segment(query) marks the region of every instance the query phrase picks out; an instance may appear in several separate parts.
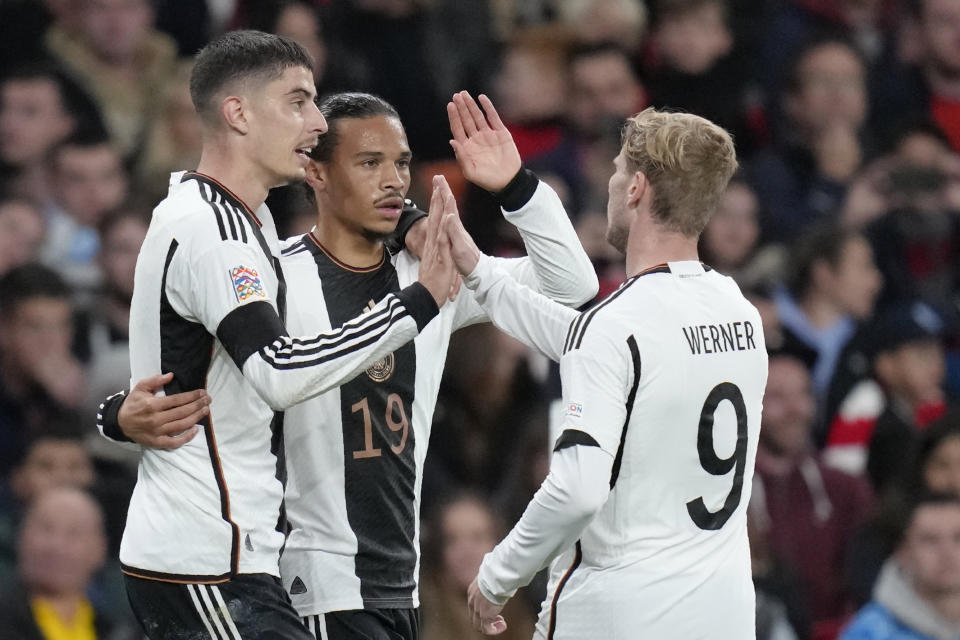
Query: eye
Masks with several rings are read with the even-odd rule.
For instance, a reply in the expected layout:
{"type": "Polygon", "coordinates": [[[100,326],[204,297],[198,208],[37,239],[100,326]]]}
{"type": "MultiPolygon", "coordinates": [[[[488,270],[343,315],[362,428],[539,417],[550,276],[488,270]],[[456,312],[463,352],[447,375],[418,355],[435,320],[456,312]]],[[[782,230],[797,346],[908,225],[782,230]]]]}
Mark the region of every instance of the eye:
{"type": "Polygon", "coordinates": [[[377,160],[373,159],[367,159],[369,160],[364,160],[361,164],[361,166],[369,168],[373,168],[378,166],[379,162],[377,160]]]}
{"type": "Polygon", "coordinates": [[[411,161],[408,159],[404,159],[397,162],[397,166],[404,169],[409,168],[411,161]]]}

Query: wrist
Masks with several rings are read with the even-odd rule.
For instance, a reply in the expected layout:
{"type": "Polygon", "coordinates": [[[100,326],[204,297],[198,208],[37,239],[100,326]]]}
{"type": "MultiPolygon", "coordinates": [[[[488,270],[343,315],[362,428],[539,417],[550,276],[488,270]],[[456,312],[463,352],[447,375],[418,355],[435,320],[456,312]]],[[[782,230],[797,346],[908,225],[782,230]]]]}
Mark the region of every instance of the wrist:
{"type": "Polygon", "coordinates": [[[492,194],[502,208],[507,211],[516,211],[528,203],[533,196],[539,184],[539,180],[536,175],[528,169],[521,167],[511,180],[501,189],[492,194]]]}

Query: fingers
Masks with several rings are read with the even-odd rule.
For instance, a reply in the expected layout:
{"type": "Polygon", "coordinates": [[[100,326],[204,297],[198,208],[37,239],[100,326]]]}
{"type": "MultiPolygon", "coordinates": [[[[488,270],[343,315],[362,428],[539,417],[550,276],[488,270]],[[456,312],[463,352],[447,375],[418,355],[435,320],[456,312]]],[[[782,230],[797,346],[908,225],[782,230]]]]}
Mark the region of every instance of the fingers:
{"type": "MultiPolygon", "coordinates": [[[[477,122],[472,114],[467,102],[469,95],[465,90],[453,95],[453,101],[456,106],[467,137],[471,136],[477,133],[478,129],[477,122]]],[[[472,103],[472,98],[469,99],[472,103]]]]}
{"type": "Polygon", "coordinates": [[[456,201],[452,191],[444,176],[439,176],[439,193],[443,201],[443,209],[444,215],[451,214],[458,215],[458,210],[456,201]]]}
{"type": "Polygon", "coordinates": [[[448,102],[446,106],[451,132],[455,141],[460,142],[464,141],[466,139],[466,135],[462,121],[460,117],[458,107],[452,102],[448,102]]]}
{"type": "Polygon", "coordinates": [[[485,94],[479,94],[479,100],[481,105],[492,128],[496,130],[505,129],[506,128],[492,102],[485,94]]]}
{"type": "Polygon", "coordinates": [[[135,385],[134,389],[148,392],[152,394],[161,389],[173,379],[173,372],[167,372],[169,373],[155,375],[141,380],[135,385]]]}
{"type": "Polygon", "coordinates": [[[194,424],[176,435],[166,436],[157,436],[147,443],[148,447],[164,450],[173,450],[181,447],[191,441],[199,432],[199,428],[194,424]]]}
{"type": "Polygon", "coordinates": [[[499,615],[494,618],[482,621],[482,632],[486,635],[498,635],[503,633],[508,628],[503,616],[499,615]]]}
{"type": "Polygon", "coordinates": [[[460,92],[469,114],[473,121],[474,125],[478,131],[489,127],[485,116],[476,102],[467,91],[460,92]]]}
{"type": "Polygon", "coordinates": [[[159,412],[165,411],[194,403],[204,398],[208,398],[206,404],[209,404],[209,399],[204,389],[200,389],[166,396],[155,397],[151,402],[152,409],[159,412]]]}
{"type": "Polygon", "coordinates": [[[157,435],[173,435],[197,423],[204,417],[209,414],[209,397],[201,397],[193,402],[167,410],[157,414],[156,421],[163,426],[157,431],[157,435]]]}
{"type": "Polygon", "coordinates": [[[455,272],[454,278],[451,287],[450,293],[448,297],[451,302],[455,301],[457,295],[458,295],[462,285],[462,277],[459,272],[455,272]]]}

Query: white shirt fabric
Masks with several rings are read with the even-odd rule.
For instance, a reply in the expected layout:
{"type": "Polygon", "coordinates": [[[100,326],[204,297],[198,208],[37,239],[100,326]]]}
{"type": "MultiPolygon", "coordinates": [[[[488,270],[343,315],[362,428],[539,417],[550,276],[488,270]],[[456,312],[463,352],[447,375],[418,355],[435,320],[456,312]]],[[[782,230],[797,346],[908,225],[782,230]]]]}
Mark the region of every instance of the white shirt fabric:
{"type": "Polygon", "coordinates": [[[217,582],[245,572],[279,575],[278,556],[285,537],[278,529],[282,497],[282,469],[271,446],[276,433],[273,412],[339,385],[415,336],[437,310],[429,292],[419,284],[386,297],[371,312],[335,330],[292,339],[282,327],[284,285],[275,268],[280,249],[271,214],[265,205],[251,213],[229,190],[208,177],[193,173],[172,175],[169,195],[155,210],[137,262],[130,321],[131,376],[134,381],[172,370],[175,376],[166,393],[205,387],[212,401],[200,435],[181,448],[172,451],[144,450],[121,544],[120,559],[125,572],[139,577],[188,582],[217,582]]]}
{"type": "Polygon", "coordinates": [[[490,601],[502,603],[543,567],[551,565],[548,592],[537,627],[537,639],[598,638],[621,640],[641,638],[725,639],[755,638],[754,601],[746,523],[767,367],[767,356],[758,312],[742,295],[734,281],[694,262],[672,262],[634,276],[598,305],[579,315],[519,286],[484,258],[466,281],[497,325],[555,358],[560,356],[564,414],[549,475],[514,529],[484,560],[479,573],[479,589],[490,601]]]}
{"type": "MultiPolygon", "coordinates": [[[[354,381],[289,409],[284,416],[288,475],[285,506],[292,529],[281,558],[281,580],[300,616],[367,608],[412,608],[418,605],[420,487],[435,406],[451,332],[464,326],[488,320],[488,314],[465,287],[414,340],[412,348],[405,346],[354,381]],[[361,402],[345,399],[360,382],[366,385],[361,402]],[[362,438],[365,418],[374,421],[368,446],[362,438]],[[383,419],[383,398],[394,398],[388,421],[383,419]],[[412,396],[411,406],[395,400],[412,396]]],[[[529,286],[562,304],[576,306],[590,300],[597,293],[597,278],[556,193],[542,181],[527,204],[503,215],[520,230],[529,258],[489,259],[511,279],[529,286]]],[[[291,331],[324,331],[341,295],[331,281],[362,282],[338,271],[309,236],[285,249],[282,263],[290,289],[287,323],[291,331]]],[[[419,262],[404,250],[381,269],[392,273],[401,289],[417,278],[419,262]]]]}

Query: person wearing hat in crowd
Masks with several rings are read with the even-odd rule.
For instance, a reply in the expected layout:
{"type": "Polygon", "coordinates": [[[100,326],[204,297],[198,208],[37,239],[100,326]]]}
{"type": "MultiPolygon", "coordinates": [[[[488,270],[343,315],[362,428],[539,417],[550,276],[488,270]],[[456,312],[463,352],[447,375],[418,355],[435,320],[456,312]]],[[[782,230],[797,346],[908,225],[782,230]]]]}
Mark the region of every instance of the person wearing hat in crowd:
{"type": "Polygon", "coordinates": [[[906,479],[909,466],[908,450],[914,445],[921,429],[945,413],[944,381],[946,372],[943,339],[947,329],[947,319],[933,306],[918,299],[898,303],[881,312],[864,333],[857,352],[849,357],[864,360],[869,375],[854,386],[841,403],[831,423],[824,456],[829,464],[852,473],[867,473],[879,493],[892,483],[906,479]]]}

